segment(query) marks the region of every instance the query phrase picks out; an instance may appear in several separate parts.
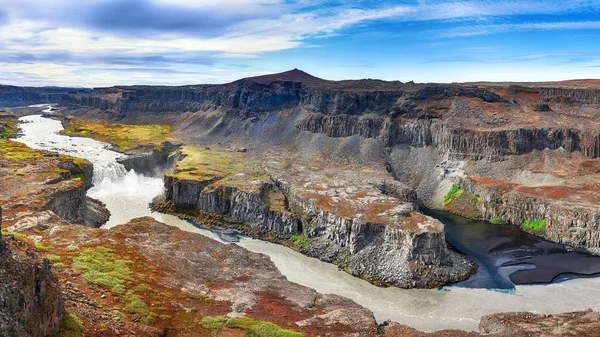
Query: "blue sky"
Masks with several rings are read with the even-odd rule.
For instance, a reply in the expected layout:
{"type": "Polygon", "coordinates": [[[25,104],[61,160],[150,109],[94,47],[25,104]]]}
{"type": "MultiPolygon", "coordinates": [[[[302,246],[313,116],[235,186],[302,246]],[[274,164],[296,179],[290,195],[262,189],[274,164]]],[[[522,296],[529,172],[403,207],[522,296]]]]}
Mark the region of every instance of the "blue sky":
{"type": "Polygon", "coordinates": [[[0,0],[0,83],[19,85],[101,86],[139,84],[162,84],[171,85],[227,82],[243,77],[298,68],[326,79],[378,78],[392,80],[424,82],[503,81],[542,81],[584,78],[600,78],[600,0],[461,0],[451,1],[429,0],[346,0],[328,1],[306,0],[45,0],[0,0]]]}

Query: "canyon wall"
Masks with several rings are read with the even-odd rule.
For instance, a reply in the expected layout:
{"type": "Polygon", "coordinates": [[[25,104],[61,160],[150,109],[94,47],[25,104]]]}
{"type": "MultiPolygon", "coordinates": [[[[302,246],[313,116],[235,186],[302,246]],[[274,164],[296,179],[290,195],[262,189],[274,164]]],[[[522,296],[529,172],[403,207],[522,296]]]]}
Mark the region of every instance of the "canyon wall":
{"type": "MultiPolygon", "coordinates": [[[[510,158],[547,150],[581,154],[590,159],[600,158],[600,120],[596,117],[600,94],[599,88],[544,84],[497,85],[493,84],[419,84],[370,80],[348,81],[327,81],[316,78],[297,70],[285,73],[239,80],[228,84],[171,87],[141,86],[102,88],[74,93],[62,102],[68,107],[67,114],[137,123],[175,121],[180,136],[198,143],[243,145],[259,152],[277,148],[283,151],[293,151],[308,155],[330,154],[336,160],[350,161],[365,165],[374,160],[387,160],[390,173],[417,191],[418,202],[431,207],[441,208],[441,198],[453,185],[462,186],[482,199],[477,216],[486,219],[498,217],[516,225],[531,219],[544,218],[548,221],[547,236],[552,239],[588,248],[598,248],[595,207],[584,202],[568,204],[521,193],[499,197],[484,191],[484,186],[476,186],[466,181],[469,166],[479,162],[506,162],[510,158]],[[581,215],[568,215],[568,209],[581,209],[581,215]],[[398,149],[412,154],[393,158],[398,149]],[[414,161],[418,166],[400,162],[399,158],[414,161]]],[[[206,210],[234,208],[222,200],[206,199],[206,210]]],[[[269,219],[261,209],[262,219],[269,219]]]]}
{"type": "MultiPolygon", "coordinates": [[[[165,175],[165,199],[174,205],[176,212],[187,212],[197,210],[224,215],[237,224],[220,223],[242,231],[253,236],[266,237],[276,241],[297,243],[302,253],[336,264],[352,274],[376,283],[408,288],[430,288],[464,279],[474,272],[475,266],[464,257],[452,251],[446,246],[443,225],[432,218],[413,214],[415,225],[411,227],[370,222],[360,217],[342,216],[316,205],[314,200],[306,197],[306,191],[282,178],[272,174],[269,180],[264,182],[253,182],[253,188],[235,187],[235,183],[219,178],[204,181],[185,179],[172,175],[165,175]]],[[[399,183],[382,185],[384,192],[394,196],[398,203],[397,216],[409,216],[416,197],[413,190],[399,183]]]]}
{"type": "MultiPolygon", "coordinates": [[[[0,336],[18,336],[45,337],[58,331],[60,322],[63,316],[64,306],[57,278],[51,271],[48,260],[40,258],[35,251],[17,240],[9,234],[8,237],[0,235],[0,292],[0,336]]],[[[2,219],[2,212],[0,208],[0,224],[2,219]]]]}
{"type": "Polygon", "coordinates": [[[23,106],[35,104],[52,103],[64,103],[71,100],[72,95],[91,91],[88,89],[66,88],[50,87],[18,87],[14,86],[0,85],[0,107],[6,107],[23,106]]]}

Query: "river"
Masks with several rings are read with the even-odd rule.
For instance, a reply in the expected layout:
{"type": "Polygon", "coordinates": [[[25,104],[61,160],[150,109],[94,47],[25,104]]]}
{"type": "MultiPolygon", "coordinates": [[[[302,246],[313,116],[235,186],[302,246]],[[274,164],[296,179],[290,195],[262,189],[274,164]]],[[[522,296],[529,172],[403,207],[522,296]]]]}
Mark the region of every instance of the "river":
{"type": "MultiPolygon", "coordinates": [[[[308,257],[282,246],[242,236],[237,244],[251,251],[266,254],[289,280],[314,289],[321,293],[330,293],[347,297],[373,311],[378,323],[389,319],[425,331],[449,329],[476,330],[481,316],[486,314],[513,311],[531,311],[541,313],[555,313],[588,309],[600,310],[600,278],[580,278],[548,285],[515,285],[501,291],[457,285],[431,290],[410,290],[395,288],[379,288],[339,270],[333,265],[308,257]]],[[[124,155],[110,150],[110,145],[89,138],[71,137],[59,134],[62,129],[62,122],[37,115],[20,118],[22,132],[16,140],[36,149],[50,150],[87,159],[94,164],[94,187],[88,191],[88,196],[98,199],[106,204],[112,215],[105,229],[122,224],[136,217],[149,216],[167,224],[187,231],[201,234],[223,242],[223,231],[200,228],[188,222],[169,215],[151,212],[148,205],[153,198],[162,192],[162,179],[142,176],[132,171],[128,172],[116,161],[124,155]]]]}

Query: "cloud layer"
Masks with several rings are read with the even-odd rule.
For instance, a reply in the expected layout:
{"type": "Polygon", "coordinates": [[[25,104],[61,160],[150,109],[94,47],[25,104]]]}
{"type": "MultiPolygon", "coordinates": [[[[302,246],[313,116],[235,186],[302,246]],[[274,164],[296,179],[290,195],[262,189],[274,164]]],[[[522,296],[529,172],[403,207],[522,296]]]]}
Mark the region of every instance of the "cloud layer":
{"type": "MultiPolygon", "coordinates": [[[[443,44],[453,40],[513,32],[600,30],[600,21],[585,19],[600,13],[600,2],[585,0],[560,1],[556,0],[504,1],[479,0],[445,1],[438,0],[392,1],[364,0],[360,1],[272,0],[177,0],[91,0],[87,1],[47,0],[43,2],[32,0],[0,0],[0,82],[16,84],[43,85],[50,84],[84,86],[123,84],[170,84],[222,82],[275,69],[264,64],[290,64],[281,54],[300,49],[320,48],[340,43],[340,36],[349,39],[378,34],[382,44],[397,43],[410,44],[417,40],[443,44]]],[[[568,53],[562,52],[530,52],[518,55],[487,57],[462,57],[462,61],[486,63],[527,60],[527,55],[568,53]]],[[[438,56],[430,58],[431,62],[457,62],[461,55],[438,56]]],[[[369,58],[375,55],[357,53],[356,64],[377,64],[369,58]]],[[[318,62],[300,57],[296,62],[298,67],[318,62]]],[[[345,50],[338,55],[331,47],[331,58],[347,58],[345,50]]],[[[363,72],[372,67],[356,66],[363,72]]],[[[473,48],[488,48],[474,45],[473,48]]]]}

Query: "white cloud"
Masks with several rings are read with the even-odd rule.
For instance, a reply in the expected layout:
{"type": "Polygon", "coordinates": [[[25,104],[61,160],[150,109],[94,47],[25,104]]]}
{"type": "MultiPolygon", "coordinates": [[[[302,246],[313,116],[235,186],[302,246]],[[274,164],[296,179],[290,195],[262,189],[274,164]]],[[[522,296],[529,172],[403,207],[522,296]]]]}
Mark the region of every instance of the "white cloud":
{"type": "Polygon", "coordinates": [[[559,30],[582,30],[587,29],[596,30],[600,29],[600,21],[583,21],[579,22],[572,21],[568,22],[552,22],[530,23],[509,24],[495,25],[488,25],[466,26],[454,28],[446,31],[439,34],[440,37],[463,37],[472,36],[487,35],[511,31],[536,31],[559,30]]]}
{"type": "MultiPolygon", "coordinates": [[[[149,83],[156,79],[156,70],[146,70],[126,65],[127,71],[121,65],[110,62],[108,56],[127,58],[165,56],[184,53],[186,57],[211,58],[217,63],[224,58],[248,59],[260,57],[268,53],[296,48],[305,45],[307,39],[332,35],[350,27],[384,19],[400,22],[439,20],[459,20],[459,26],[443,32],[438,37],[460,37],[489,34],[517,30],[600,29],[600,21],[472,25],[472,22],[510,15],[553,14],[582,10],[600,10],[600,2],[583,0],[499,1],[484,0],[474,1],[419,1],[412,4],[381,4],[376,8],[357,8],[361,2],[346,1],[342,5],[313,0],[288,1],[282,0],[150,0],[155,4],[200,10],[237,13],[261,13],[257,19],[230,23],[224,30],[209,36],[202,36],[175,30],[159,31],[142,36],[113,31],[102,31],[83,25],[70,24],[64,17],[83,15],[72,10],[106,2],[105,0],[90,0],[78,2],[59,0],[38,1],[34,0],[0,0],[0,8],[8,13],[9,23],[0,28],[0,61],[2,56],[30,54],[34,57],[23,64],[8,62],[1,64],[3,74],[12,73],[28,81],[45,80],[48,84],[79,85],[108,85],[112,83],[149,83]],[[72,55],[71,58],[35,59],[54,54],[72,55]],[[122,78],[125,70],[128,78],[122,78]],[[21,74],[31,74],[29,78],[21,74]]],[[[221,82],[245,75],[237,70],[224,70],[217,65],[224,76],[215,76],[207,65],[188,65],[182,70],[160,79],[164,84],[212,82],[221,82]]],[[[178,63],[165,61],[158,69],[178,69],[178,63]]]]}

